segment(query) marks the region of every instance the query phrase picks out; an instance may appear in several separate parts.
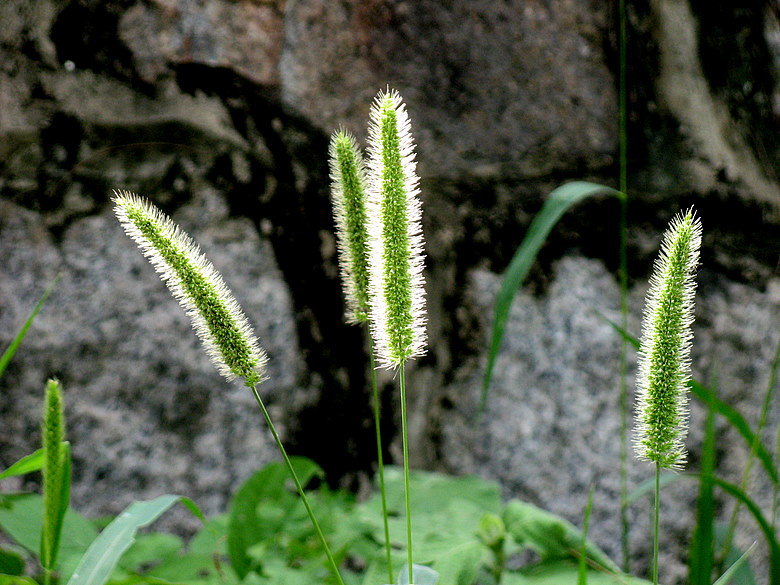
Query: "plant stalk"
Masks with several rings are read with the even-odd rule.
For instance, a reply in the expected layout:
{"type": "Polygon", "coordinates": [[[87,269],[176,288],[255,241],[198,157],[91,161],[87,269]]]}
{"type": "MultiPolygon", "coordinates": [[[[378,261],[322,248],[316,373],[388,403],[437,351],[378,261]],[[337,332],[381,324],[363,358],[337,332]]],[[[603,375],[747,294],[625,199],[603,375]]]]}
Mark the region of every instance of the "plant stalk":
{"type": "Polygon", "coordinates": [[[285,462],[306,510],[322,545],[327,557],[333,573],[336,578],[339,585],[344,585],[338,567],[307,498],[299,479],[295,471],[267,410],[257,390],[256,384],[250,387],[272,434],[279,450],[285,462]]]}
{"type": "Polygon", "coordinates": [[[402,437],[403,445],[403,459],[406,513],[407,535],[407,556],[409,584],[413,583],[412,539],[411,505],[410,492],[409,469],[408,440],[406,404],[405,373],[405,364],[401,363],[399,370],[399,378],[401,409],[402,437]]]}
{"type": "MultiPolygon", "coordinates": [[[[619,236],[619,270],[621,326],[625,332],[628,328],[628,304],[627,243],[627,202],[628,198],[627,163],[627,21],[625,0],[619,0],[619,86],[618,90],[619,104],[619,190],[624,194],[620,201],[619,236]]],[[[629,530],[628,507],[628,416],[627,349],[628,344],[626,338],[621,338],[619,361],[620,443],[620,508],[622,567],[625,572],[629,572],[629,530]]]]}
{"type": "Polygon", "coordinates": [[[659,549],[659,541],[660,497],[660,472],[661,468],[660,464],[656,463],[655,484],[654,526],[653,547],[653,564],[652,571],[653,585],[658,585],[659,549]]]}
{"type": "Polygon", "coordinates": [[[388,583],[393,583],[394,579],[393,574],[387,505],[385,484],[380,421],[380,403],[376,375],[373,345],[373,339],[369,332],[369,347],[370,365],[372,384],[374,408],[374,418],[376,435],[378,471],[382,506],[384,530],[385,546],[389,579],[388,583]]]}

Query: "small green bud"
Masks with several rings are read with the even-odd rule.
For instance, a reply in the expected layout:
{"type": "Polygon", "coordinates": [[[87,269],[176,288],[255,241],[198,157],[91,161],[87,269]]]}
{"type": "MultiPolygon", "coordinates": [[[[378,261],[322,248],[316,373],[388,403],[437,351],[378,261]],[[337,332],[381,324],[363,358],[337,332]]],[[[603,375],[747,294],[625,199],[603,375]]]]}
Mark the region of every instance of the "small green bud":
{"type": "Polygon", "coordinates": [[[368,147],[369,250],[371,309],[370,321],[379,365],[388,368],[396,367],[410,358],[422,355],[425,351],[426,343],[425,295],[423,278],[424,246],[421,223],[421,207],[413,141],[408,114],[400,95],[393,89],[378,94],[371,108],[368,147]]]}
{"type": "Polygon", "coordinates": [[[478,535],[479,539],[489,548],[494,549],[502,545],[506,537],[506,529],[503,521],[497,514],[487,513],[481,517],[478,535]]]}
{"type": "Polygon", "coordinates": [[[329,147],[330,171],[332,183],[331,190],[342,280],[342,285],[347,303],[347,320],[350,324],[368,321],[369,294],[368,243],[366,208],[366,173],[363,157],[352,135],[342,129],[333,134],[329,147]]]}
{"type": "Polygon", "coordinates": [[[238,303],[211,262],[201,253],[198,245],[169,218],[145,199],[126,191],[114,191],[115,213],[128,235],[134,240],[191,319],[193,328],[203,344],[207,353],[218,370],[229,381],[240,378],[251,387],[262,381],[267,358],[238,303]]]}
{"type": "Polygon", "coordinates": [[[702,230],[700,219],[695,216],[694,209],[674,218],[663,238],[660,255],[655,262],[644,311],[638,364],[637,385],[638,404],[634,434],[634,448],[639,459],[651,461],[664,468],[679,469],[684,465],[686,453],[683,441],[687,432],[687,385],[690,379],[690,357],[695,290],[695,274],[699,259],[702,230]]]}

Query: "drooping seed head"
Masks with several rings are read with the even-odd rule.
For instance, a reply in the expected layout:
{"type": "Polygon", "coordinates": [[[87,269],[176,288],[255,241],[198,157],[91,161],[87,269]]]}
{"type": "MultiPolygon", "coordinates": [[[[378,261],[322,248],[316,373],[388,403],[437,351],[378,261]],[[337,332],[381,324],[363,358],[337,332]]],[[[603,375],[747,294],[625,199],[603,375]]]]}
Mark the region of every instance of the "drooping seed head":
{"type": "Polygon", "coordinates": [[[262,381],[267,358],[240,307],[218,272],[200,250],[197,244],[169,218],[145,199],[126,191],[114,191],[115,213],[128,235],[134,240],[191,319],[193,328],[220,374],[230,381],[240,377],[250,387],[262,381]]]}
{"type": "Polygon", "coordinates": [[[419,198],[419,179],[416,173],[415,153],[408,114],[400,95],[394,89],[378,93],[370,111],[368,158],[369,185],[368,189],[371,311],[370,316],[372,333],[375,343],[378,363],[385,368],[396,367],[408,359],[425,353],[426,339],[425,292],[422,272],[424,261],[424,243],[421,224],[421,204],[419,198]]]}
{"type": "Polygon", "coordinates": [[[644,309],[637,378],[637,408],[634,435],[634,447],[638,458],[654,462],[663,468],[678,469],[685,464],[686,452],[683,441],[687,433],[688,414],[687,409],[688,396],[687,385],[690,379],[690,357],[695,291],[696,287],[695,274],[699,259],[702,229],[700,220],[692,209],[675,217],[664,235],[659,256],[655,262],[644,309]]]}
{"type": "Polygon", "coordinates": [[[332,200],[336,230],[342,286],[347,304],[346,318],[351,324],[368,321],[369,297],[368,240],[366,209],[366,173],[364,160],[353,136],[343,130],[338,130],[331,138],[329,149],[332,200]]]}

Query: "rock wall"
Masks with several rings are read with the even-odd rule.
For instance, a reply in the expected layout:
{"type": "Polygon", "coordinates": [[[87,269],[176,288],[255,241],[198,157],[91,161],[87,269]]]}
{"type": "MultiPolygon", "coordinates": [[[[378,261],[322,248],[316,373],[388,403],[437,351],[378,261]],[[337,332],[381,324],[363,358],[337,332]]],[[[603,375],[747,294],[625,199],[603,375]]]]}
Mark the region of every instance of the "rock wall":
{"type": "MultiPolygon", "coordinates": [[[[512,310],[486,417],[474,423],[493,304],[502,273],[547,192],[568,179],[587,179],[615,185],[618,145],[616,16],[614,3],[575,0],[486,2],[267,0],[7,0],[0,5],[0,346],[7,344],[49,281],[62,274],[51,299],[0,383],[0,466],[34,449],[44,380],[57,374],[65,386],[75,477],[74,502],[89,514],[117,513],[128,501],[169,491],[191,495],[211,513],[222,509],[235,485],[276,454],[247,391],[226,385],[205,359],[184,315],[111,216],[110,189],[126,188],[149,196],[199,241],[243,305],[271,358],[270,378],[262,388],[293,452],[308,455],[324,466],[332,483],[364,489],[375,459],[363,336],[344,324],[328,195],[327,139],[339,124],[364,137],[369,103],[388,84],[404,95],[414,124],[425,211],[431,351],[410,372],[411,441],[415,465],[499,479],[508,496],[523,496],[579,523],[588,486],[597,485],[593,535],[606,550],[618,555],[618,339],[599,315],[615,318],[619,306],[616,202],[599,199],[579,205],[551,234],[512,310]]],[[[723,397],[756,422],[778,336],[780,203],[777,174],[780,34],[777,15],[761,2],[722,2],[716,10],[697,0],[641,0],[628,3],[629,164],[629,279],[632,328],[637,331],[645,284],[664,224],[678,209],[695,203],[705,227],[693,367],[699,380],[717,372],[723,397]]],[[[678,537],[682,548],[670,550],[662,579],[671,582],[684,576],[684,544],[693,513],[694,487],[681,483],[670,491],[665,531],[678,537]]],[[[740,439],[719,425],[719,470],[734,481],[747,456],[740,439]]],[[[634,568],[641,571],[648,551],[644,510],[632,508],[634,568]]],[[[703,413],[693,408],[690,467],[696,469],[703,413]]],[[[397,420],[385,417],[388,456],[397,457],[397,420]]],[[[396,411],[392,380],[382,375],[383,408],[396,411]]],[[[768,511],[770,488],[756,471],[754,493],[768,511]]],[[[780,416],[774,401],[766,441],[771,444],[780,416]]],[[[631,486],[648,476],[647,468],[631,463],[631,486]]],[[[739,537],[749,544],[757,532],[747,521],[739,537]]]]}

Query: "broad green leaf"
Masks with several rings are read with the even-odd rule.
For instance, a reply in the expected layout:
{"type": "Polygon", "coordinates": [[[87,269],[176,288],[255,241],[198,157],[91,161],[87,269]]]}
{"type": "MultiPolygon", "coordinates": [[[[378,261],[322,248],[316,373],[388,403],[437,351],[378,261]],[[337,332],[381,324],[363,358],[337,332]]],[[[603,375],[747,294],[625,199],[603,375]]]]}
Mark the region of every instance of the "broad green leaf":
{"type": "MultiPolygon", "coordinates": [[[[304,510],[299,500],[299,496],[290,489],[290,476],[287,467],[277,462],[266,466],[248,479],[239,489],[230,503],[227,546],[232,566],[242,580],[257,566],[249,552],[252,547],[261,542],[275,537],[287,527],[288,521],[293,515],[299,515],[304,510]]],[[[312,478],[322,474],[322,470],[310,460],[299,457],[292,457],[291,461],[302,486],[306,486],[312,478]]]]}
{"type": "MultiPolygon", "coordinates": [[[[774,465],[771,453],[754,433],[745,418],[736,410],[718,397],[716,393],[693,379],[688,385],[692,394],[704,404],[709,405],[729,422],[733,428],[739,432],[750,448],[754,448],[757,455],[769,477],[775,485],[780,485],[780,481],[777,470],[774,465]]],[[[639,349],[639,340],[613,322],[605,319],[622,337],[636,348],[639,349]]]]}
{"type": "Polygon", "coordinates": [[[107,526],[93,542],[87,550],[69,581],[67,585],[103,585],[109,578],[124,552],[133,544],[137,530],[153,522],[177,502],[183,500],[182,496],[170,495],[164,495],[152,500],[141,502],[135,502],[129,506],[107,526]]]}
{"type": "Polygon", "coordinates": [[[15,576],[22,575],[25,565],[25,563],[21,555],[15,552],[3,549],[0,549],[0,574],[15,576]]]}
{"type": "MultiPolygon", "coordinates": [[[[501,585],[577,585],[579,572],[577,563],[572,561],[551,561],[537,564],[523,569],[517,572],[506,572],[502,578],[501,585]]],[[[600,571],[590,568],[587,573],[587,585],[649,585],[649,582],[620,572],[615,573],[600,571]]]]}
{"type": "Polygon", "coordinates": [[[23,457],[17,461],[1,473],[0,474],[0,480],[7,478],[24,475],[30,473],[42,470],[44,457],[43,449],[38,449],[33,453],[23,457]]]}
{"type": "MultiPolygon", "coordinates": [[[[32,553],[36,553],[40,543],[43,514],[43,498],[36,494],[8,494],[3,497],[6,506],[0,508],[0,527],[18,544],[32,553]]],[[[60,544],[60,549],[63,554],[80,554],[85,551],[97,534],[93,524],[70,508],[65,513],[60,544]]]]}
{"type": "Polygon", "coordinates": [[[135,541],[119,561],[119,566],[129,570],[139,570],[146,566],[158,564],[163,561],[178,556],[184,547],[184,541],[179,537],[172,534],[155,532],[138,536],[135,541]]]}
{"type": "Polygon", "coordinates": [[[506,270],[501,288],[496,300],[495,312],[487,365],[481,395],[479,412],[484,413],[496,358],[499,352],[512,302],[530,269],[547,236],[563,214],[571,207],[586,198],[598,195],[608,195],[623,197],[622,193],[609,187],[588,182],[576,181],[561,186],[550,193],[542,208],[531,223],[523,240],[506,270]]]}
{"type": "MultiPolygon", "coordinates": [[[[161,579],[171,582],[195,583],[212,579],[219,579],[219,573],[215,564],[215,559],[213,555],[203,554],[188,554],[180,556],[171,556],[147,572],[145,576],[161,579]]],[[[229,570],[230,566],[222,567],[223,571],[229,570]]]]}
{"type": "MultiPolygon", "coordinates": [[[[577,559],[583,547],[583,539],[582,532],[566,520],[526,502],[512,500],[507,504],[503,517],[507,532],[519,545],[530,547],[538,553],[542,561],[565,559],[577,559]]],[[[615,572],[619,569],[611,559],[593,543],[586,539],[584,548],[589,559],[605,569],[615,572]]]]}
{"type": "MultiPolygon", "coordinates": [[[[436,571],[426,566],[413,563],[412,569],[414,585],[435,585],[438,583],[440,576],[436,571]]],[[[408,562],[401,567],[398,573],[398,576],[396,581],[397,585],[409,585],[408,562]]],[[[455,583],[455,580],[445,580],[444,583],[455,583]]]]}
{"type": "Polygon", "coordinates": [[[27,577],[0,574],[0,585],[38,585],[35,581],[27,577]]]}
{"type": "Polygon", "coordinates": [[[54,288],[61,275],[57,275],[40,298],[12,342],[0,357],[0,378],[7,366],[17,351],[35,318],[43,306],[47,298],[54,288]]]}

